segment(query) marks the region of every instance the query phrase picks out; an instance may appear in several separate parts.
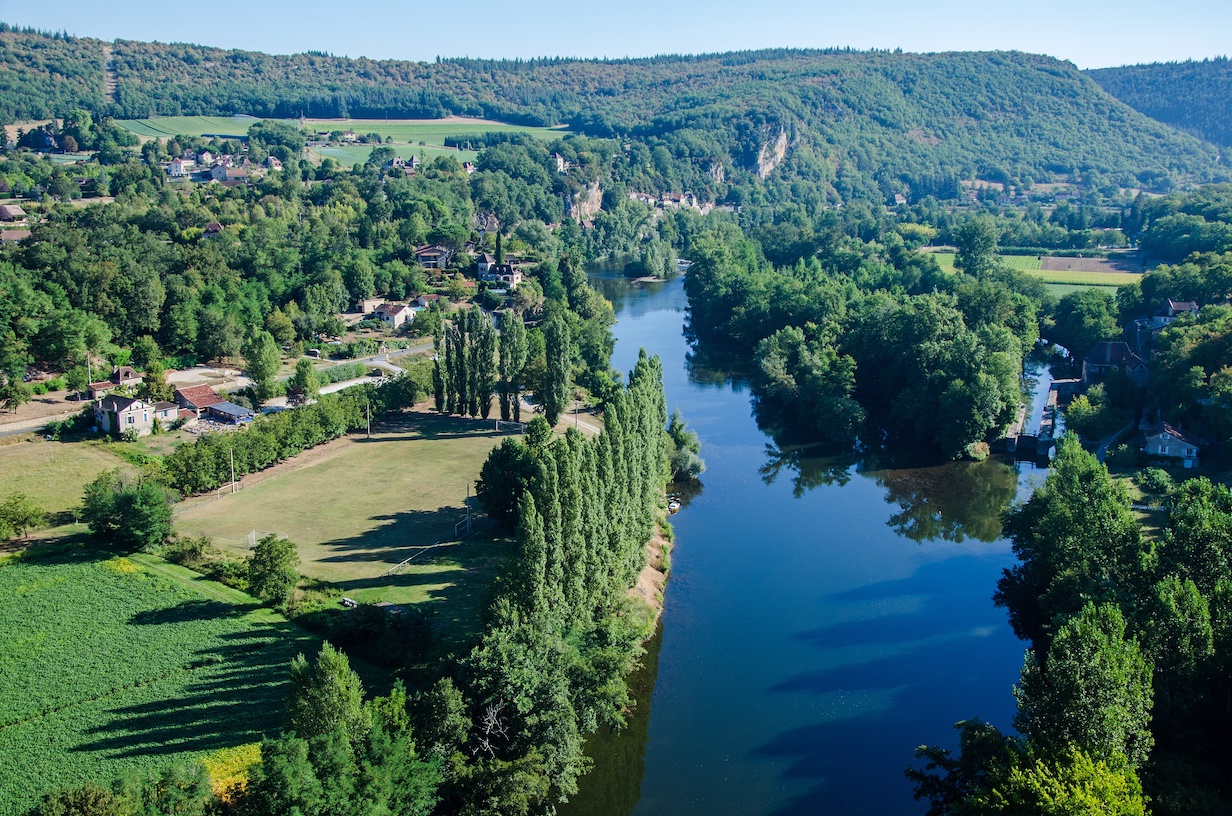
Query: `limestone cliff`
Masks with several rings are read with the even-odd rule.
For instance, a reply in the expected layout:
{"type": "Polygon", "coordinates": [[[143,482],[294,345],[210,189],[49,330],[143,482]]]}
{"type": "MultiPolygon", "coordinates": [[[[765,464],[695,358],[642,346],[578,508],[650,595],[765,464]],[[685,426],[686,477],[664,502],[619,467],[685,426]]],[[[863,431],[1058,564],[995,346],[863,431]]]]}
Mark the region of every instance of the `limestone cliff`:
{"type": "Polygon", "coordinates": [[[585,221],[594,217],[602,209],[602,194],[598,182],[593,182],[587,187],[565,198],[565,216],[580,222],[585,221]]]}
{"type": "Polygon", "coordinates": [[[786,129],[780,129],[776,136],[764,143],[757,157],[756,166],[756,171],[759,178],[765,180],[782,162],[785,158],[789,147],[789,139],[786,129]]]}

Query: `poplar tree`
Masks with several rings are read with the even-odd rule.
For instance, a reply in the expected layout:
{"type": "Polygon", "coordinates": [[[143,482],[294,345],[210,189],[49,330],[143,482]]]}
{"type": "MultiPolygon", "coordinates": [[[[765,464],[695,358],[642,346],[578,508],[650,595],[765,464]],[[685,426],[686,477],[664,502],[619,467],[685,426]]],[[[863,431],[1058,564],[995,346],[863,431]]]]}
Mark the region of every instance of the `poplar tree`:
{"type": "Polygon", "coordinates": [[[547,556],[543,519],[536,508],[532,495],[528,492],[523,494],[519,501],[517,537],[523,588],[521,600],[525,611],[534,619],[545,617],[547,610],[547,590],[546,586],[547,556]]]}
{"type": "Polygon", "coordinates": [[[569,329],[559,310],[553,310],[547,319],[544,326],[547,366],[545,381],[545,392],[541,397],[545,417],[550,425],[555,425],[570,399],[571,377],[571,362],[572,353],[569,329]]]}
{"type": "Polygon", "coordinates": [[[511,311],[503,321],[499,342],[499,388],[501,415],[502,419],[520,421],[520,376],[526,362],[528,351],[526,329],[521,315],[511,311]]]}

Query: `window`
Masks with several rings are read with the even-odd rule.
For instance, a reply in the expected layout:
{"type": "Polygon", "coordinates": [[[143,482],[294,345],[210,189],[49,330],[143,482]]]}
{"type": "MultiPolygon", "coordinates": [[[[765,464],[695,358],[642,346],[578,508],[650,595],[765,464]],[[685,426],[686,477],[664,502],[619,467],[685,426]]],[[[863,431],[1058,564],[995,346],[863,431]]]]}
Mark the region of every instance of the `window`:
{"type": "Polygon", "coordinates": [[[1191,447],[1187,447],[1185,450],[1186,456],[1194,457],[1198,454],[1196,448],[1191,447]]]}
{"type": "Polygon", "coordinates": [[[131,415],[130,414],[127,418],[127,424],[133,425],[135,421],[135,417],[131,415]]]}

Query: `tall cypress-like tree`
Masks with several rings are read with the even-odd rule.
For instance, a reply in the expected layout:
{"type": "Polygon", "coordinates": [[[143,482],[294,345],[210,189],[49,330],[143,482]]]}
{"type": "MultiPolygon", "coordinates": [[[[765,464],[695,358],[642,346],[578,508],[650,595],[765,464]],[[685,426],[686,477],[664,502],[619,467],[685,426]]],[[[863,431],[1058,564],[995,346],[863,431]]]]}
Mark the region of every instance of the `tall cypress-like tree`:
{"type": "Polygon", "coordinates": [[[501,414],[502,419],[520,421],[520,377],[528,355],[527,335],[523,318],[518,313],[510,311],[504,319],[499,340],[499,365],[498,370],[500,385],[499,389],[501,414]]]}
{"type": "Polygon", "coordinates": [[[545,322],[544,329],[547,363],[545,382],[545,392],[541,397],[545,417],[549,423],[554,426],[567,405],[571,395],[571,364],[572,352],[569,328],[559,310],[553,309],[545,322]]]}
{"type": "Polygon", "coordinates": [[[533,497],[528,491],[519,499],[519,515],[517,535],[523,592],[521,598],[523,607],[532,618],[542,618],[547,612],[547,553],[543,519],[535,506],[533,497]]]}

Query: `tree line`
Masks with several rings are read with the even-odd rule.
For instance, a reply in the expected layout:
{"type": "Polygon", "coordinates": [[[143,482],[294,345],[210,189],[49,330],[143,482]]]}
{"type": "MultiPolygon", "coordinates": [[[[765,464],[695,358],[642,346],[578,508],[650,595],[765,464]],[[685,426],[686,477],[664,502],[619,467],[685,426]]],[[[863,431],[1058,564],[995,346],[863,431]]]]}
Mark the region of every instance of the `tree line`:
{"type": "Polygon", "coordinates": [[[1050,475],[1030,500],[1009,512],[1005,527],[1018,560],[999,580],[995,601],[1006,609],[1015,633],[1030,643],[1016,695],[1015,737],[977,720],[960,723],[960,753],[926,747],[917,755],[924,762],[907,773],[933,814],[1010,813],[1147,813],[1168,814],[1222,811],[1232,802],[1228,770],[1232,763],[1224,735],[1230,723],[1232,648],[1232,539],[1232,490],[1203,478],[1188,480],[1172,494],[1163,533],[1149,537],[1131,510],[1126,490],[1071,435],[1061,439],[1050,475]]]}

